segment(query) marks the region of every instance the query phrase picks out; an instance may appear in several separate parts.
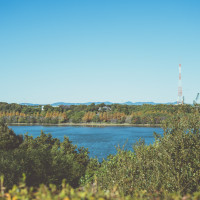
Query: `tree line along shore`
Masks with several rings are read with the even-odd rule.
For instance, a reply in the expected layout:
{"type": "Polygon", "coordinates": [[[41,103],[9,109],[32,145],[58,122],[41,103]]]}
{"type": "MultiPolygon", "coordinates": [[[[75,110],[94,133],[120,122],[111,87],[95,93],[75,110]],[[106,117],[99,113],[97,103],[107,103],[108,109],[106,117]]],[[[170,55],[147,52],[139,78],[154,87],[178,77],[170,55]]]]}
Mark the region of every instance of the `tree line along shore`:
{"type": "MultiPolygon", "coordinates": [[[[146,104],[142,105],[127,105],[115,104],[109,105],[101,104],[95,105],[94,103],[90,105],[78,105],[62,106],[54,107],[50,105],[40,106],[31,106],[16,104],[11,104],[0,102],[0,119],[2,119],[9,124],[38,124],[67,125],[100,126],[114,126],[122,125],[145,126],[159,126],[164,121],[172,116],[178,112],[180,106],[174,105],[158,104],[160,105],[150,105],[146,104]]],[[[183,107],[185,114],[191,113],[193,108],[191,105],[183,105],[183,107]]]]}

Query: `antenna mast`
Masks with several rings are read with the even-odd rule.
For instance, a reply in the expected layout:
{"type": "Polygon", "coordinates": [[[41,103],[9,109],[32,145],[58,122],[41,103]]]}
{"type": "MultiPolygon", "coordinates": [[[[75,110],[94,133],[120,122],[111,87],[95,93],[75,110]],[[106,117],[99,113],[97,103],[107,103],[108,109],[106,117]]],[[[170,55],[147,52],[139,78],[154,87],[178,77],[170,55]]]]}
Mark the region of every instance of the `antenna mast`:
{"type": "Polygon", "coordinates": [[[181,64],[179,64],[179,78],[178,91],[178,99],[177,104],[183,104],[182,91],[182,87],[181,74],[181,64]]]}

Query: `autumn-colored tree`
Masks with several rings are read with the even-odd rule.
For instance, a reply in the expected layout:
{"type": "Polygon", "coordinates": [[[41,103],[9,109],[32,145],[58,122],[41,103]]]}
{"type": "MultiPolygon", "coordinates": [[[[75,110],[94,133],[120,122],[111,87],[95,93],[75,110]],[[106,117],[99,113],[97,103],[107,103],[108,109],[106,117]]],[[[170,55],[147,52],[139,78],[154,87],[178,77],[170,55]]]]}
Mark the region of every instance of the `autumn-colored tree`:
{"type": "Polygon", "coordinates": [[[107,122],[108,118],[107,117],[107,112],[104,112],[103,115],[103,121],[106,122],[107,122]]]}
{"type": "Polygon", "coordinates": [[[45,116],[45,118],[50,118],[51,116],[51,114],[48,110],[45,116]]]}
{"type": "Polygon", "coordinates": [[[93,112],[88,112],[84,114],[83,119],[82,117],[83,122],[91,122],[93,118],[96,114],[93,112]]]}

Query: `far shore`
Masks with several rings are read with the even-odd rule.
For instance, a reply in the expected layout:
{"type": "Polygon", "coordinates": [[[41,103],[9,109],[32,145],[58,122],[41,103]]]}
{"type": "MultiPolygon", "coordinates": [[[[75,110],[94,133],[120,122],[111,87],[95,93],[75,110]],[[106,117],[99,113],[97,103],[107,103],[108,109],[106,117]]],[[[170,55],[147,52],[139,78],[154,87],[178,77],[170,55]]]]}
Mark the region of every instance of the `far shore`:
{"type": "Polygon", "coordinates": [[[43,123],[8,123],[9,126],[40,126],[38,125],[45,126],[80,126],[97,127],[107,127],[112,126],[112,127],[116,126],[117,127],[121,126],[128,127],[128,126],[131,127],[161,127],[161,124],[131,124],[125,123],[121,124],[105,123],[61,123],[57,124],[43,123]]]}

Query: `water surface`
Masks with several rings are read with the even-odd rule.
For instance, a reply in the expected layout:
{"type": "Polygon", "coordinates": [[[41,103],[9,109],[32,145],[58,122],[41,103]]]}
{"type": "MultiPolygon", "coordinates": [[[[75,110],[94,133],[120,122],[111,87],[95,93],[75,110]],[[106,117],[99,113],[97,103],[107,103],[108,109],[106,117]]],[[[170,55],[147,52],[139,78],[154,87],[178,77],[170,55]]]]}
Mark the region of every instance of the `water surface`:
{"type": "Polygon", "coordinates": [[[57,138],[63,141],[64,136],[70,137],[68,138],[75,144],[79,147],[83,146],[88,149],[90,153],[90,157],[97,157],[101,162],[104,157],[105,158],[110,154],[116,154],[116,146],[120,145],[121,148],[126,142],[125,148],[132,151],[132,145],[141,138],[144,139],[146,144],[152,144],[154,141],[153,131],[160,134],[164,133],[162,129],[157,127],[93,127],[71,126],[14,126],[8,126],[13,129],[16,134],[23,134],[28,133],[34,137],[39,136],[42,129],[46,133],[51,133],[53,137],[57,138]]]}

